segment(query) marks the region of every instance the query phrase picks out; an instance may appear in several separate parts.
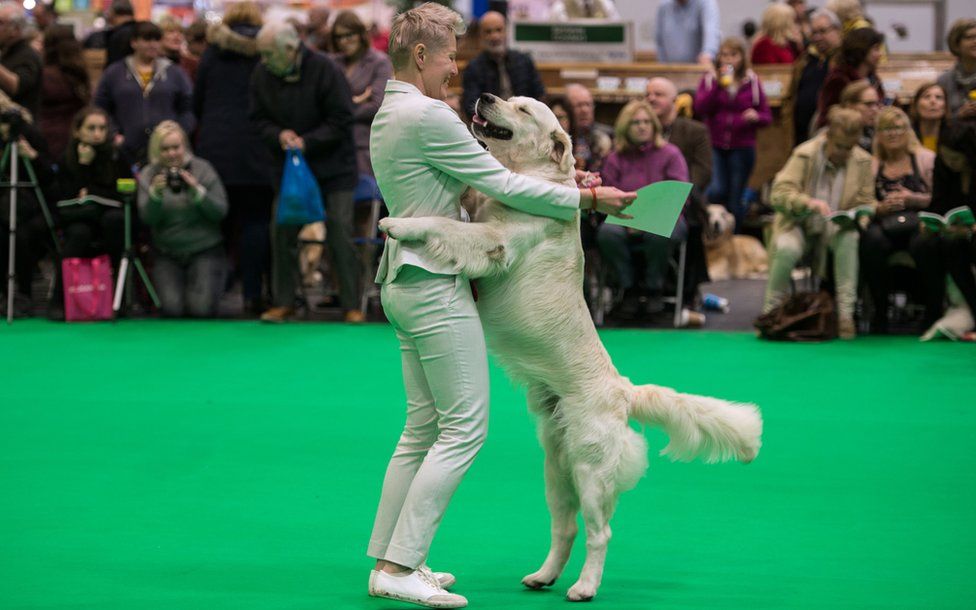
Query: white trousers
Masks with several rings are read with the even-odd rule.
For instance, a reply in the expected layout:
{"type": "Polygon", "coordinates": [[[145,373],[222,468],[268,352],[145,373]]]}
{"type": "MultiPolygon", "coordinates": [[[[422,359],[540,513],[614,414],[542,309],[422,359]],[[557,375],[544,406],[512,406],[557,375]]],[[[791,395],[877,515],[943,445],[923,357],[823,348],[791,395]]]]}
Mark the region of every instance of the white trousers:
{"type": "Polygon", "coordinates": [[[368,556],[415,568],[425,561],[434,535],[451,498],[484,442],[487,432],[489,397],[488,365],[483,330],[467,279],[460,276],[437,275],[413,266],[404,266],[394,282],[382,285],[381,298],[385,313],[396,331],[401,347],[403,376],[407,400],[406,424],[387,469],[368,550],[368,556]]]}

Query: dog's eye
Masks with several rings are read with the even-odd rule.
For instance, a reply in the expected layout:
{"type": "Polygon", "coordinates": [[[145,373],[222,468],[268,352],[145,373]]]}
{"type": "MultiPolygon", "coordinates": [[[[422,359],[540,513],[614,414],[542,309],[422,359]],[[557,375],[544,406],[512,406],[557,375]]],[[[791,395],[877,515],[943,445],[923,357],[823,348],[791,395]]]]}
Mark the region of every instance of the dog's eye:
{"type": "Polygon", "coordinates": [[[531,116],[531,114],[529,110],[525,107],[519,107],[518,110],[522,112],[531,116]]]}

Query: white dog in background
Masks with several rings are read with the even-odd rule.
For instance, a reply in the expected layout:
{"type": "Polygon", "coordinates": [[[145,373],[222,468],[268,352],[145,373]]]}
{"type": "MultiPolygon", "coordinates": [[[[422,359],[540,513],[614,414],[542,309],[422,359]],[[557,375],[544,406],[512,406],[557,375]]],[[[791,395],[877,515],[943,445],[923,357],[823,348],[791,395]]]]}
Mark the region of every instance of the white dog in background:
{"type": "MultiPolygon", "coordinates": [[[[647,468],[646,440],[627,425],[630,419],[664,428],[671,440],[661,453],[679,461],[700,457],[709,462],[731,459],[750,462],[759,452],[762,421],[756,406],[686,394],[655,385],[636,386],[617,372],[595,329],[582,294],[583,262],[578,216],[569,222],[528,215],[489,199],[478,211],[476,224],[441,218],[386,218],[380,224],[391,238],[423,243],[430,256],[454,265],[459,273],[478,280],[478,306],[490,348],[513,379],[527,386],[529,406],[538,417],[540,439],[545,451],[546,497],[552,519],[551,549],[540,569],[522,579],[530,589],[552,585],[566,565],[577,530],[577,513],[582,511],[586,532],[586,562],[576,583],[567,592],[568,599],[576,601],[593,599],[601,582],[610,530],[609,523],[619,494],[635,485],[647,468]]],[[[472,130],[510,170],[575,187],[571,141],[545,104],[519,96],[506,102],[491,95],[479,101],[472,130]]]]}
{"type": "Polygon", "coordinates": [[[760,241],[751,236],[733,234],[735,223],[734,216],[722,205],[712,204],[707,206],[707,223],[704,229],[703,236],[709,277],[713,281],[732,279],[755,279],[764,277],[768,270],[768,254],[760,241]]]}

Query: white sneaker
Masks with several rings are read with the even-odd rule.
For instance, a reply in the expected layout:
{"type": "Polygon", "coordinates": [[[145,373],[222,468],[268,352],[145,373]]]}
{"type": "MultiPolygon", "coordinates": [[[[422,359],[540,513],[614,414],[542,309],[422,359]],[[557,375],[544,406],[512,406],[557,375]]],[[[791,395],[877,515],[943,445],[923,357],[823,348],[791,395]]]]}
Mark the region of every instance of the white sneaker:
{"type": "Polygon", "coordinates": [[[440,587],[446,590],[456,584],[456,579],[453,574],[446,572],[433,572],[426,564],[422,564],[418,569],[419,570],[428,572],[438,583],[440,587]]]}
{"type": "Polygon", "coordinates": [[[369,582],[369,592],[371,596],[391,599],[433,608],[461,608],[467,606],[467,600],[463,596],[446,592],[433,577],[431,571],[419,569],[409,573],[393,574],[375,570],[371,571],[369,582]]]}

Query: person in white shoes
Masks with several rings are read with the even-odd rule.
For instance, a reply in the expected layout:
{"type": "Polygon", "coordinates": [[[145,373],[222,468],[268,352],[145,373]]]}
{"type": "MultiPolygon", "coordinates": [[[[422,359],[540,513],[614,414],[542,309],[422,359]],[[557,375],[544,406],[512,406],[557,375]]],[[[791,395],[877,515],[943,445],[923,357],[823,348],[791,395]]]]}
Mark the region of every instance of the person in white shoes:
{"type": "MultiPolygon", "coordinates": [[[[408,411],[405,427],[388,466],[367,554],[377,560],[369,580],[369,594],[437,608],[463,608],[468,600],[445,590],[454,577],[432,573],[425,564],[431,542],[450,500],[486,438],[489,397],[488,369],[483,330],[467,278],[459,276],[456,270],[427,259],[421,250],[388,238],[376,279],[381,285],[381,302],[400,342],[408,411]]],[[[450,79],[458,73],[456,62],[456,36],[463,32],[463,21],[457,13],[437,4],[427,3],[397,16],[391,28],[389,52],[395,77],[387,82],[384,99],[371,127],[370,152],[376,178],[392,217],[438,216],[461,220],[460,196],[468,185],[523,212],[571,220],[582,206],[617,216],[637,195],[608,187],[581,190],[513,174],[483,149],[444,100],[450,79]]]]}

